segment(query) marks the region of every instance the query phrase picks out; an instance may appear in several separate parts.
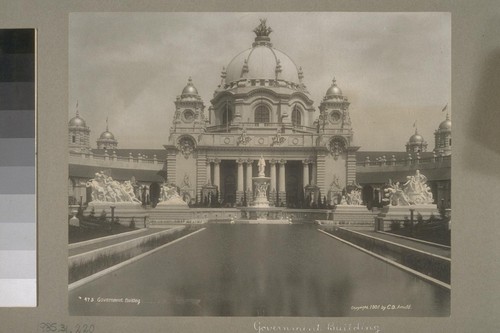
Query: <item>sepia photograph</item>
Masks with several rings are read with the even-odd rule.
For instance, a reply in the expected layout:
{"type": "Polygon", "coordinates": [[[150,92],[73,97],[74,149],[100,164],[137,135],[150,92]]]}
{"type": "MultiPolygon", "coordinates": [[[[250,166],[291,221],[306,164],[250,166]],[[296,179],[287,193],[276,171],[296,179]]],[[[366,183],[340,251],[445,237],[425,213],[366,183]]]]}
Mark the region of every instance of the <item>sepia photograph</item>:
{"type": "MultiPolygon", "coordinates": [[[[68,21],[68,80],[67,141],[68,304],[70,316],[331,317],[449,317],[451,305],[451,204],[452,108],[451,91],[451,13],[442,12],[72,12],[68,21]]],[[[360,330],[376,332],[376,326],[359,322],[360,330]]],[[[271,331],[269,327],[254,325],[255,332],[271,331]]],[[[335,324],[325,330],[348,330],[335,324]]]]}

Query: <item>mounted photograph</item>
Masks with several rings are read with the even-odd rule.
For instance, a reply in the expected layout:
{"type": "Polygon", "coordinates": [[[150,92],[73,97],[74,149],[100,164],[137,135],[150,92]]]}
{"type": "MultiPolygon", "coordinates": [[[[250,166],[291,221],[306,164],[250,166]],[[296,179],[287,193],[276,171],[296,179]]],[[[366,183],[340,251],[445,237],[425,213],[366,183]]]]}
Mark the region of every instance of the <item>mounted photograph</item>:
{"type": "Polygon", "coordinates": [[[75,316],[202,316],[225,317],[446,317],[450,315],[451,281],[451,17],[450,13],[284,12],[235,13],[223,12],[137,13],[73,13],[69,14],[68,191],[68,280],[69,314],[75,316]]]}

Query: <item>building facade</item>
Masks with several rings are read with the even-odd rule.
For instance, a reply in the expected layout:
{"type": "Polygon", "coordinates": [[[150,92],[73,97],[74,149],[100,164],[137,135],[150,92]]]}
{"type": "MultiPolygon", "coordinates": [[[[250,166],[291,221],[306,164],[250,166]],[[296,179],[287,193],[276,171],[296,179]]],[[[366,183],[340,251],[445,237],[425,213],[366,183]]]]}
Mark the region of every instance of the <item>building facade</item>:
{"type": "Polygon", "coordinates": [[[169,181],[180,184],[189,176],[191,186],[186,190],[191,197],[202,197],[204,187],[213,185],[219,190],[219,200],[226,203],[250,203],[252,199],[252,177],[257,176],[256,162],[262,155],[266,162],[266,175],[270,177],[269,198],[273,204],[295,206],[309,196],[312,201],[328,195],[330,185],[335,181],[341,187],[355,180],[355,154],[359,147],[353,146],[353,134],[349,114],[349,102],[335,82],[328,88],[321,104],[319,118],[314,117],[313,102],[305,84],[303,71],[284,53],[274,48],[269,35],[271,31],[263,21],[254,31],[257,35],[251,47],[235,56],[222,71],[221,83],[215,91],[206,117],[204,105],[191,79],[175,102],[176,109],[169,141],[164,146],[167,151],[167,175],[169,181]],[[307,193],[302,194],[307,186],[307,193]]]}
{"type": "MultiPolygon", "coordinates": [[[[277,206],[300,207],[321,202],[335,204],[348,185],[364,187],[365,201],[375,202],[385,182],[394,177],[395,169],[401,176],[415,169],[417,164],[432,157],[434,163],[451,153],[451,122],[448,116],[436,132],[436,147],[433,153],[427,153],[427,143],[416,131],[401,152],[360,152],[354,141],[354,133],[350,118],[350,103],[334,78],[319,104],[319,114],[315,114],[315,109],[301,68],[285,53],[273,47],[270,36],[271,30],[263,19],[254,31],[256,36],[250,47],[238,54],[222,70],[220,84],[215,90],[207,108],[191,77],[175,101],[175,109],[167,143],[163,141],[163,150],[136,150],[118,149],[118,141],[107,128],[97,141],[97,150],[91,150],[89,138],[90,129],[78,113],[69,122],[70,174],[69,196],[82,202],[88,201],[85,184],[97,171],[106,170],[117,180],[128,180],[133,178],[144,186],[148,186],[153,200],[161,182],[175,183],[185,201],[201,203],[214,194],[223,206],[251,205],[253,198],[252,177],[257,177],[257,161],[262,157],[266,162],[265,175],[271,178],[267,196],[271,204],[277,206]],[[378,154],[376,161],[369,158],[378,154]]],[[[436,164],[436,169],[447,170],[439,176],[449,183],[450,176],[449,165],[436,164]]]]}

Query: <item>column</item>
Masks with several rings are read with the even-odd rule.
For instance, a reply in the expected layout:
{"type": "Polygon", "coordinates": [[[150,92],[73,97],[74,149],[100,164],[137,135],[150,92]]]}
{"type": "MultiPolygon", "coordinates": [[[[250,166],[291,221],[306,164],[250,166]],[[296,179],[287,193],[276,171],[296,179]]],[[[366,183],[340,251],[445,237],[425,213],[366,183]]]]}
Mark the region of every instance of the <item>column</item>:
{"type": "Polygon", "coordinates": [[[214,162],[214,181],[213,185],[215,185],[219,191],[220,193],[220,162],[222,162],[218,159],[215,159],[214,162]]]}
{"type": "Polygon", "coordinates": [[[253,161],[252,159],[248,159],[247,161],[246,159],[246,188],[245,186],[246,199],[247,205],[251,205],[253,201],[253,190],[252,177],[253,165],[253,161]]]}
{"type": "Polygon", "coordinates": [[[302,161],[303,163],[303,185],[305,189],[305,186],[309,185],[309,161],[310,160],[306,159],[302,161]]]}
{"type": "Polygon", "coordinates": [[[244,193],[243,186],[244,175],[243,174],[243,165],[244,161],[241,159],[240,159],[236,161],[238,166],[237,169],[237,185],[236,198],[237,202],[241,202],[242,201],[243,193],[244,193]]]}
{"type": "Polygon", "coordinates": [[[277,191],[276,186],[276,165],[277,161],[273,159],[271,159],[270,162],[270,174],[271,180],[270,193],[270,202],[273,202],[271,203],[276,204],[276,195],[277,191]]]}
{"type": "Polygon", "coordinates": [[[245,190],[249,190],[252,191],[252,179],[253,165],[253,161],[252,159],[248,159],[247,161],[246,159],[246,185],[245,190]]]}
{"type": "Polygon", "coordinates": [[[276,178],[276,163],[279,162],[273,159],[271,160],[270,161],[270,170],[271,184],[270,189],[271,191],[275,191],[277,190],[276,183],[277,185],[276,178]]]}
{"type": "Polygon", "coordinates": [[[312,163],[312,171],[311,184],[316,185],[317,185],[317,180],[316,176],[317,172],[317,166],[315,162],[313,160],[312,163]]]}
{"type": "Polygon", "coordinates": [[[207,163],[206,161],[208,175],[207,176],[208,183],[211,185],[213,184],[212,173],[212,164],[211,166],[212,159],[207,159],[207,163]]]}
{"type": "Polygon", "coordinates": [[[285,178],[286,180],[285,173],[285,168],[286,160],[280,160],[279,165],[280,163],[279,170],[279,185],[278,183],[279,191],[279,203],[284,203],[282,204],[286,205],[286,187],[285,178]]]}

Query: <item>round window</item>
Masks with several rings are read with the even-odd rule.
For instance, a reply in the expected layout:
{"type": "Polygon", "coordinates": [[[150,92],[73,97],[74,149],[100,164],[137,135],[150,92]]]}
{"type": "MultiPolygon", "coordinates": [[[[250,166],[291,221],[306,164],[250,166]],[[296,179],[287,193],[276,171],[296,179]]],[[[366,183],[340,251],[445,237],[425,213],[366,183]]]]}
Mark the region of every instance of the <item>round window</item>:
{"type": "Polygon", "coordinates": [[[184,121],[189,122],[193,121],[194,119],[194,112],[191,110],[185,110],[183,113],[183,115],[184,121]]]}
{"type": "Polygon", "coordinates": [[[332,122],[336,122],[340,121],[341,117],[341,116],[340,112],[336,111],[332,111],[330,114],[330,121],[332,122]]]}

